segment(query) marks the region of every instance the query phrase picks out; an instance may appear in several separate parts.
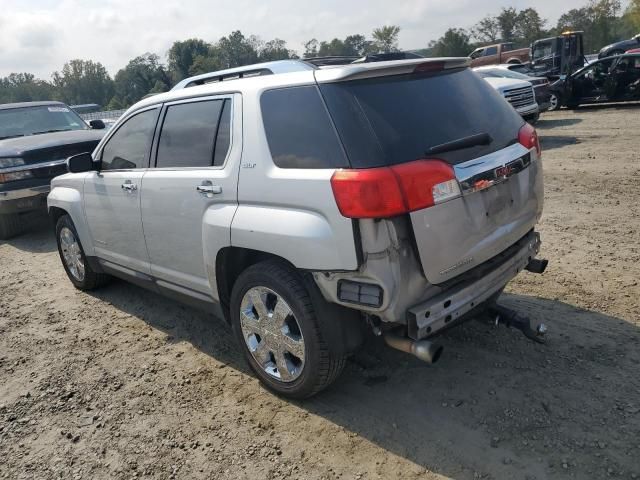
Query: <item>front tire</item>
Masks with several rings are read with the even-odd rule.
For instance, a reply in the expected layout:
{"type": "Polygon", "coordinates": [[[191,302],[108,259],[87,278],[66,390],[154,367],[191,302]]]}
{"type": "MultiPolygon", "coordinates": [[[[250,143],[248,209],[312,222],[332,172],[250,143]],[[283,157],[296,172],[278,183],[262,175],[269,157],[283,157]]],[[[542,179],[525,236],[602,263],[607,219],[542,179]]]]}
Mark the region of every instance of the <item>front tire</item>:
{"type": "Polygon", "coordinates": [[[346,356],[332,352],[322,335],[313,302],[300,274],[293,268],[280,261],[269,260],[250,267],[240,275],[233,286],[230,305],[232,326],[247,361],[261,382],[269,389],[283,396],[299,399],[314,395],[330,385],[339,375],[344,367],[346,356]]]}
{"type": "Polygon", "coordinates": [[[110,276],[93,270],[88,262],[81,244],[75,227],[69,215],[63,215],[58,220],[56,224],[56,238],[60,257],[64,268],[70,280],[76,288],[84,291],[96,289],[105,284],[110,280],[110,276]]]}
{"type": "Polygon", "coordinates": [[[549,107],[549,111],[556,111],[560,109],[561,107],[561,97],[557,94],[556,93],[552,93],[549,100],[550,105],[549,107]]]}

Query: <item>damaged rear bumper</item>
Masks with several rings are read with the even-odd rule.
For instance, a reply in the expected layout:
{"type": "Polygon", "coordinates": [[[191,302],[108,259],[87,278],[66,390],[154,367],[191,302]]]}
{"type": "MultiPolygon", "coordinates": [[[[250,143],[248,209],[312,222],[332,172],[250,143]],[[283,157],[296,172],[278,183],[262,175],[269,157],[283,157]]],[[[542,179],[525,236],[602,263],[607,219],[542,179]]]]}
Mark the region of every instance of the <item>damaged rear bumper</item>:
{"type": "Polygon", "coordinates": [[[532,231],[511,248],[516,252],[508,255],[506,259],[492,270],[475,279],[466,281],[446,289],[439,294],[408,309],[407,314],[408,336],[417,340],[434,335],[465,315],[502,290],[511,279],[524,269],[532,261],[539,251],[540,245],[540,238],[537,232],[532,231]]]}

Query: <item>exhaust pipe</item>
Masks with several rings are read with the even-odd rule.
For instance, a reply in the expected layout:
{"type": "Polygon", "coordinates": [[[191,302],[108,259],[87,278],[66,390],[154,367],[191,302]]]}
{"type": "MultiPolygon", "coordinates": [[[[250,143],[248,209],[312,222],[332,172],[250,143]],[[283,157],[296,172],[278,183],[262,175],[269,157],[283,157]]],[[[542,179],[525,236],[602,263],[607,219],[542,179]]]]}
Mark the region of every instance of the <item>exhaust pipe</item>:
{"type": "Polygon", "coordinates": [[[415,341],[409,338],[395,334],[396,333],[386,332],[383,337],[387,345],[402,352],[408,353],[429,364],[433,364],[438,361],[443,351],[443,347],[441,345],[425,340],[415,341]]]}
{"type": "Polygon", "coordinates": [[[526,266],[525,269],[530,272],[534,273],[541,274],[546,270],[548,263],[548,259],[537,259],[533,258],[526,266]]]}

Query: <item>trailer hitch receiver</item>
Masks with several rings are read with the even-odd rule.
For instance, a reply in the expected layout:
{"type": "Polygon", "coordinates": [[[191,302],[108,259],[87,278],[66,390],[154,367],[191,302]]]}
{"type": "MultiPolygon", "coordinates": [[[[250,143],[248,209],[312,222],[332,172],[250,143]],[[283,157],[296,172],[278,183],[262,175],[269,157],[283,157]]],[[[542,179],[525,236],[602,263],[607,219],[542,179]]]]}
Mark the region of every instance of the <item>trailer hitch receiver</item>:
{"type": "Polygon", "coordinates": [[[512,309],[496,304],[489,306],[488,313],[495,318],[495,325],[502,324],[508,327],[515,328],[521,331],[528,338],[538,343],[545,343],[545,336],[547,332],[547,328],[544,323],[540,323],[534,329],[531,325],[531,321],[527,316],[523,315],[512,309]]]}

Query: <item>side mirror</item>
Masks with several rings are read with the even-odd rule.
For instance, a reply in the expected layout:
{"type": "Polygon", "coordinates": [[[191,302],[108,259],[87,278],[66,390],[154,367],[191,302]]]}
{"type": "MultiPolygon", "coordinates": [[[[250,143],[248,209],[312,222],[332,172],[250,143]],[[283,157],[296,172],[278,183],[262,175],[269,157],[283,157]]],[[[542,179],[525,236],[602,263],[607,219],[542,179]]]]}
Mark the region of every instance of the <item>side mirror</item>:
{"type": "Polygon", "coordinates": [[[73,173],[77,173],[86,172],[90,171],[97,170],[96,165],[93,160],[91,153],[86,152],[72,156],[67,159],[67,168],[68,172],[73,173]]]}
{"type": "Polygon", "coordinates": [[[102,120],[98,119],[97,119],[89,121],[89,124],[92,129],[104,129],[106,128],[105,124],[102,120]]]}

